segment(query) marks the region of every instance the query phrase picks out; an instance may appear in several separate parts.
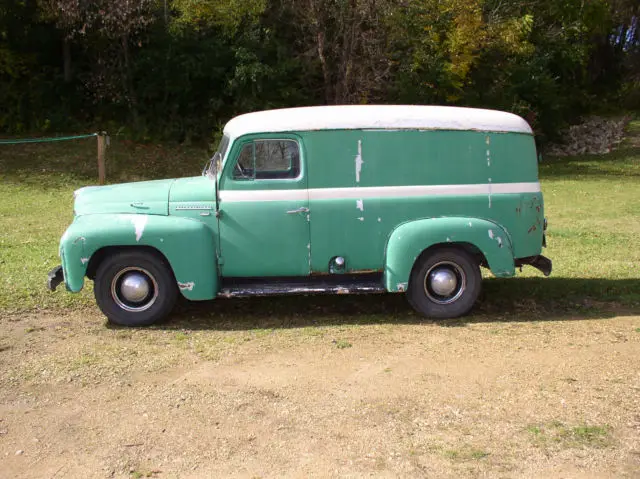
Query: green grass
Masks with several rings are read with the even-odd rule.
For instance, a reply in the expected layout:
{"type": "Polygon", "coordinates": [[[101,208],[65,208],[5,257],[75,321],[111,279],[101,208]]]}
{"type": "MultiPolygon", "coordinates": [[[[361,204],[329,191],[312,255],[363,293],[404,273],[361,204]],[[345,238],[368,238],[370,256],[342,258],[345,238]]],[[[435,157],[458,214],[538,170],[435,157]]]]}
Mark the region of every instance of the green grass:
{"type": "Polygon", "coordinates": [[[336,348],[339,349],[344,349],[351,348],[352,346],[352,344],[345,340],[341,339],[336,341],[335,342],[336,348]]]}
{"type": "Polygon", "coordinates": [[[606,426],[591,425],[583,424],[575,426],[569,426],[557,421],[553,421],[543,425],[531,425],[526,428],[530,435],[532,441],[538,446],[546,448],[553,447],[565,449],[587,447],[596,448],[605,447],[610,444],[610,428],[606,426]]]}
{"type": "MultiPolygon", "coordinates": [[[[544,278],[532,268],[526,268],[519,279],[486,281],[478,312],[490,314],[524,310],[542,315],[550,311],[587,314],[606,305],[634,309],[640,307],[640,120],[629,126],[630,139],[610,155],[561,158],[546,158],[540,167],[547,216],[549,220],[548,247],[544,254],[554,261],[554,272],[550,278],[544,278]]],[[[75,295],[60,290],[53,294],[45,289],[46,273],[59,263],[57,252],[59,238],[72,219],[72,196],[74,189],[96,182],[95,139],[63,143],[0,146],[0,304],[0,311],[21,311],[37,309],[82,308],[94,305],[90,281],[82,293],[75,295]]],[[[206,148],[184,148],[126,143],[114,138],[107,157],[107,178],[109,182],[131,181],[198,174],[207,157],[206,148]]],[[[380,297],[316,298],[308,309],[309,299],[257,300],[274,319],[259,325],[266,329],[296,321],[296,310],[310,311],[338,323],[349,323],[349,313],[372,322],[397,321],[412,315],[406,303],[394,294],[380,297]]],[[[227,306],[227,313],[241,312],[242,307],[227,306]]],[[[256,304],[237,300],[239,305],[256,304]]]]}
{"type": "Polygon", "coordinates": [[[179,342],[186,341],[188,338],[189,340],[189,335],[182,331],[175,333],[175,340],[179,342]]]}
{"type": "Polygon", "coordinates": [[[629,125],[627,140],[619,149],[608,155],[596,155],[572,157],[559,159],[550,158],[539,167],[545,202],[545,212],[549,221],[548,248],[544,254],[552,258],[554,265],[552,280],[558,280],[558,289],[546,288],[547,298],[560,299],[565,302],[588,299],[599,301],[614,301],[629,306],[638,306],[640,300],[640,120],[629,125]]]}
{"type": "MultiPolygon", "coordinates": [[[[81,307],[93,304],[91,281],[82,293],[75,295],[64,292],[64,287],[54,294],[45,288],[46,273],[60,262],[57,253],[58,241],[72,219],[73,191],[83,186],[97,183],[96,143],[94,138],[69,142],[25,145],[0,145],[0,311],[81,307]]],[[[166,177],[191,176],[199,174],[207,156],[206,148],[165,148],[160,145],[147,146],[121,142],[113,139],[107,154],[107,182],[133,181],[166,177]]]]}
{"type": "Polygon", "coordinates": [[[471,461],[475,460],[476,461],[487,458],[491,454],[488,452],[480,449],[476,449],[468,446],[466,446],[460,449],[449,449],[444,451],[443,453],[446,458],[452,461],[458,462],[471,461]]]}

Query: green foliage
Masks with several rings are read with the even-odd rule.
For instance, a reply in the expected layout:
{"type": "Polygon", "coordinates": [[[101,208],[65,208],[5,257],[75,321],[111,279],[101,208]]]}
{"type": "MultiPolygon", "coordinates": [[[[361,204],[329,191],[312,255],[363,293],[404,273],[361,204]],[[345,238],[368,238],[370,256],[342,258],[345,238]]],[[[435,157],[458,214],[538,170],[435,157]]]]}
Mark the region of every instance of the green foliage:
{"type": "Polygon", "coordinates": [[[38,10],[33,2],[23,2],[12,1],[0,3],[0,106],[0,132],[20,134],[34,130],[38,132],[46,130],[53,124],[57,127],[65,128],[73,124],[69,110],[73,103],[68,92],[58,81],[55,63],[59,33],[54,29],[39,23],[38,10]]]}
{"type": "Polygon", "coordinates": [[[233,35],[244,25],[259,22],[260,16],[265,12],[267,1],[263,0],[174,0],[173,7],[179,14],[177,22],[183,26],[196,29],[206,26],[214,26],[222,28],[229,35],[233,35]]]}
{"type": "Polygon", "coordinates": [[[612,97],[621,85],[615,70],[610,70],[603,78],[594,59],[599,56],[608,57],[610,53],[597,39],[606,38],[613,27],[611,12],[605,0],[592,0],[582,3],[545,0],[530,4],[489,0],[462,1],[458,0],[418,0],[409,3],[393,21],[394,39],[398,42],[392,49],[397,67],[396,95],[399,101],[417,103],[443,103],[491,107],[514,112],[525,117],[544,139],[555,135],[561,126],[612,97]]]}
{"type": "Polygon", "coordinates": [[[122,132],[137,139],[159,138],[188,141],[192,138],[206,139],[234,114],[261,109],[324,103],[405,103],[466,105],[502,109],[522,115],[535,127],[542,141],[555,136],[561,127],[583,114],[614,104],[637,109],[640,72],[640,8],[633,0],[571,2],[564,0],[513,1],[489,0],[187,0],[100,0],[92,3],[73,0],[40,0],[33,2],[10,0],[0,3],[0,132],[12,134],[48,130],[86,130],[88,124],[103,129],[111,124],[126,125],[122,132]]]}

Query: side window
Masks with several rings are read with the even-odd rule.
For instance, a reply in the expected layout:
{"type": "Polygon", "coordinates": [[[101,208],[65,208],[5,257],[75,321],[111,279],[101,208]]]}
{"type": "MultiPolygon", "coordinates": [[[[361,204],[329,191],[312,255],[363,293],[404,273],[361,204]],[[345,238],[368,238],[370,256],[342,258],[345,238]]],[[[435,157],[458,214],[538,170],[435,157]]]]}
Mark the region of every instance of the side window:
{"type": "Polygon", "coordinates": [[[257,140],[244,145],[238,156],[233,173],[234,179],[293,179],[298,177],[300,172],[300,156],[298,143],[293,140],[257,140]]]}
{"type": "Polygon", "coordinates": [[[254,146],[253,142],[248,144],[244,145],[238,157],[234,171],[234,175],[233,175],[235,179],[252,179],[253,177],[254,166],[253,165],[253,156],[254,146]]]}

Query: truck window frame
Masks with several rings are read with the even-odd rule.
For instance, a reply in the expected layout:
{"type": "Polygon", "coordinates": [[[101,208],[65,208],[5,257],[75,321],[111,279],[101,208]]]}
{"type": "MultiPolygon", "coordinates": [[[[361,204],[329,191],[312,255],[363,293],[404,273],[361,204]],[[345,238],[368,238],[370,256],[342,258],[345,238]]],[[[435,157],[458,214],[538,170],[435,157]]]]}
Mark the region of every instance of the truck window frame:
{"type": "MultiPolygon", "coordinates": [[[[250,181],[257,182],[263,182],[284,181],[295,182],[300,180],[303,175],[303,163],[301,142],[297,138],[280,136],[274,137],[260,135],[256,135],[239,142],[232,150],[232,157],[230,158],[227,177],[231,181],[246,182],[250,181]],[[284,171],[290,171],[297,168],[297,175],[293,177],[259,177],[255,167],[256,161],[256,144],[261,142],[283,142],[294,143],[297,149],[297,166],[294,162],[294,159],[291,160],[289,169],[284,171]],[[236,174],[238,170],[237,166],[245,149],[250,144],[252,148],[252,158],[253,168],[250,176],[240,176],[236,174]]],[[[276,172],[280,170],[261,170],[262,173],[276,172]]]]}

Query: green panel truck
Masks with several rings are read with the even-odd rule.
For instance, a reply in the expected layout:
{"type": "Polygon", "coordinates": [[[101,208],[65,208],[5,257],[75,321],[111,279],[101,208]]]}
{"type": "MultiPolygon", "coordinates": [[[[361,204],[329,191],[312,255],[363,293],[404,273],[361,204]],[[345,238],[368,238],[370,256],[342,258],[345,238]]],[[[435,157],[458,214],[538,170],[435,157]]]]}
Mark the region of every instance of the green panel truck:
{"type": "Polygon", "coordinates": [[[59,250],[62,265],[48,273],[48,287],[53,290],[63,281],[70,292],[81,291],[86,277],[93,280],[96,302],[110,322],[137,327],[153,323],[169,315],[179,294],[190,300],[257,295],[329,293],[404,293],[413,309],[431,318],[454,318],[469,312],[478,298],[482,280],[480,266],[498,277],[513,277],[517,266],[530,265],[549,276],[552,262],[541,255],[546,227],[533,132],[525,120],[513,114],[489,110],[432,106],[368,106],[310,107],[264,111],[237,116],[228,122],[218,149],[200,176],[186,178],[82,188],[75,192],[74,220],[62,237],[59,250]]]}

